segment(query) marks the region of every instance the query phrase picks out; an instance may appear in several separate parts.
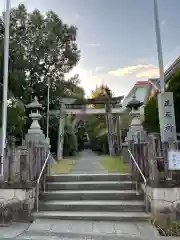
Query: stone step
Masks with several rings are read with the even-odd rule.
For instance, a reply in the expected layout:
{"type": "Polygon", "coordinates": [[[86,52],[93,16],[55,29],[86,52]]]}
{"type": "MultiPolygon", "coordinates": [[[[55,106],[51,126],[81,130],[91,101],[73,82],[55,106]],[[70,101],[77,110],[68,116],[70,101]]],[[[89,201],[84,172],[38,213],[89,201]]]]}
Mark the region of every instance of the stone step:
{"type": "Polygon", "coordinates": [[[79,220],[84,221],[88,220],[93,221],[144,221],[149,220],[150,216],[151,215],[141,212],[90,212],[74,211],[76,212],[68,211],[39,211],[41,212],[36,213],[38,212],[33,213],[34,218],[43,219],[51,219],[70,220],[79,220]]]}
{"type": "Polygon", "coordinates": [[[134,190],[123,190],[125,191],[117,190],[91,190],[87,191],[81,190],[73,190],[75,191],[69,190],[65,190],[67,191],[52,191],[42,192],[40,195],[40,200],[46,200],[44,201],[55,200],[143,200],[143,195],[141,194],[136,194],[138,193],[134,190]]]}
{"type": "MultiPolygon", "coordinates": [[[[73,234],[69,234],[71,236],[68,236],[68,234],[67,234],[63,234],[67,236],[63,236],[60,233],[59,236],[54,236],[52,233],[52,236],[50,232],[50,234],[46,233],[48,235],[38,235],[38,233],[28,233],[30,234],[25,234],[22,236],[18,236],[14,239],[10,238],[11,239],[4,238],[7,240],[80,240],[80,238],[77,236],[73,236],[73,234]]],[[[81,239],[85,239],[89,240],[87,239],[94,240],[92,239],[96,240],[95,239],[97,240],[97,238],[81,238],[81,239]]],[[[4,239],[2,238],[1,238],[2,240],[4,239]]]]}
{"type": "Polygon", "coordinates": [[[73,182],[47,182],[46,188],[48,191],[59,190],[130,190],[134,189],[135,191],[136,184],[135,182],[129,181],[88,181],[77,181],[73,182]]]}
{"type": "MultiPolygon", "coordinates": [[[[25,234],[21,236],[17,236],[14,240],[51,240],[51,238],[49,236],[47,236],[41,235],[43,236],[36,234],[25,234]]],[[[66,239],[62,239],[65,240],[70,240],[68,238],[64,238],[66,239]]],[[[12,238],[10,239],[12,240],[12,238]]],[[[6,240],[8,240],[7,238],[6,240]]],[[[72,238],[71,240],[73,240],[72,238]]],[[[53,240],[55,239],[53,239],[52,237],[53,240]]]]}
{"type": "MultiPolygon", "coordinates": [[[[24,235],[22,238],[21,236],[14,238],[16,239],[11,239],[13,238],[9,239],[5,238],[5,240],[83,240],[81,239],[86,240],[99,240],[100,238],[99,236],[94,238],[87,238],[83,236],[83,238],[79,238],[78,236],[73,237],[73,236],[68,237],[67,235],[66,237],[62,236],[57,237],[51,236],[45,236],[33,235],[35,236],[29,235],[24,235]]],[[[1,238],[2,240],[4,239],[2,238],[1,238]]],[[[136,240],[135,238],[134,240],[136,240]]]]}
{"type": "Polygon", "coordinates": [[[86,212],[93,211],[97,211],[102,212],[100,211],[117,212],[141,212],[145,211],[145,206],[143,201],[107,201],[103,200],[105,201],[52,201],[40,202],[40,206],[39,207],[40,211],[88,211],[86,212]]]}
{"type": "Polygon", "coordinates": [[[82,174],[78,173],[76,174],[64,174],[48,176],[47,178],[47,182],[64,182],[87,181],[131,181],[131,175],[127,173],[119,174],[121,173],[102,173],[98,174],[91,173],[93,174],[86,174],[88,173],[82,174]]]}

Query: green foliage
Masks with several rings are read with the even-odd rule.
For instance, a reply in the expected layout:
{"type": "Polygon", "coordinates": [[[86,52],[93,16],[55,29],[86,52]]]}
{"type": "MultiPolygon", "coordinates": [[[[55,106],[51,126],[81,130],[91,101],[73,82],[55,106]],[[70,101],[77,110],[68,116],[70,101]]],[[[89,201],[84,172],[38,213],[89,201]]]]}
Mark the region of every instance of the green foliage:
{"type": "MultiPolygon", "coordinates": [[[[77,29],[73,26],[69,26],[63,23],[54,12],[50,11],[44,16],[37,10],[36,10],[29,14],[23,4],[18,6],[18,8],[11,9],[10,34],[10,60],[9,65],[10,69],[9,86],[12,91],[18,98],[22,99],[24,103],[28,103],[32,97],[32,93],[37,94],[40,100],[44,99],[46,91],[47,82],[49,77],[51,83],[53,92],[58,94],[60,90],[58,86],[64,77],[64,73],[69,72],[76,64],[80,57],[79,53],[80,53],[75,42],[77,29]],[[26,96],[23,95],[26,90],[26,96]]],[[[0,38],[0,49],[2,49],[4,35],[1,31],[0,38]]],[[[1,28],[4,29],[3,17],[1,20],[1,28]]]]}
{"type": "Polygon", "coordinates": [[[147,131],[148,132],[159,132],[159,121],[158,110],[157,101],[157,97],[154,97],[150,99],[148,103],[145,107],[144,112],[145,116],[144,123],[144,127],[147,131]]]}
{"type": "MultiPolygon", "coordinates": [[[[108,153],[108,141],[107,134],[108,130],[107,129],[106,116],[101,114],[97,115],[92,115],[88,118],[87,127],[87,131],[91,141],[91,146],[94,151],[102,152],[104,153],[108,153]]],[[[109,88],[108,86],[100,85],[101,86],[94,88],[96,89],[92,91],[92,98],[103,99],[108,98],[113,96],[112,92],[109,88]]],[[[103,104],[94,104],[93,108],[105,108],[105,105],[103,104]]]]}
{"type": "MultiPolygon", "coordinates": [[[[15,100],[12,100],[11,103],[8,104],[7,113],[7,130],[8,134],[12,136],[16,136],[19,140],[20,139],[23,137],[24,137],[24,127],[26,122],[26,118],[24,105],[20,102],[15,100]]],[[[2,115],[2,110],[0,107],[0,123],[1,125],[2,115]]]]}
{"type": "Polygon", "coordinates": [[[177,132],[180,132],[180,69],[178,69],[174,75],[170,78],[168,82],[167,91],[173,92],[174,94],[174,106],[175,110],[176,124],[176,128],[177,132]]]}
{"type": "MultiPolygon", "coordinates": [[[[66,80],[64,75],[70,71],[76,65],[80,58],[80,52],[76,43],[77,28],[72,25],[68,25],[62,22],[58,15],[51,11],[48,12],[44,15],[37,10],[28,13],[23,3],[16,8],[11,9],[10,18],[10,39],[9,52],[10,56],[9,61],[9,92],[13,94],[13,98],[22,103],[22,109],[18,106],[14,107],[14,104],[8,108],[8,133],[17,136],[23,136],[27,131],[27,129],[30,123],[28,119],[24,128],[21,126],[25,123],[26,113],[25,115],[24,105],[30,103],[33,96],[37,96],[39,101],[44,107],[44,112],[46,112],[47,102],[47,83],[50,82],[50,109],[60,109],[59,103],[60,97],[71,97],[84,98],[84,91],[79,85],[79,76],[76,75],[68,80],[66,80]]],[[[68,150],[69,154],[76,150],[76,142],[72,127],[66,125],[65,140],[65,145],[68,150]],[[67,141],[67,135],[70,140],[67,141]],[[73,146],[71,150],[69,146],[73,146]]],[[[50,136],[52,149],[56,152],[57,144],[57,133],[59,121],[57,117],[50,118],[50,136]]],[[[3,72],[3,56],[4,34],[4,19],[2,15],[0,19],[0,84],[2,87],[3,72]]],[[[46,116],[44,114],[41,120],[41,124],[44,134],[46,131],[46,116]]],[[[2,97],[2,88],[1,86],[0,91],[2,97]]],[[[12,99],[12,94],[8,97],[12,99]]]]}

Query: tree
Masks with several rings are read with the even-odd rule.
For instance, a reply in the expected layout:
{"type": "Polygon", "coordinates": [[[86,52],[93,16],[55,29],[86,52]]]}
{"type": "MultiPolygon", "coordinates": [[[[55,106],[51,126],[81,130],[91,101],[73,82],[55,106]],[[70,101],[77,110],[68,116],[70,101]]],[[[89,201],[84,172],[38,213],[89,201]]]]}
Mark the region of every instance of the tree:
{"type": "MultiPolygon", "coordinates": [[[[10,136],[15,136],[19,139],[21,139],[23,138],[25,133],[24,128],[26,121],[26,117],[24,105],[20,102],[16,100],[12,100],[8,105],[7,112],[7,131],[10,136]]],[[[2,119],[0,117],[0,125],[2,119]]],[[[0,111],[2,112],[2,110],[0,107],[0,111]]]]}
{"type": "MultiPolygon", "coordinates": [[[[47,106],[47,84],[49,79],[50,85],[50,109],[60,109],[59,101],[61,97],[70,97],[75,95],[78,98],[84,98],[84,90],[79,85],[79,77],[77,75],[67,80],[65,78],[65,74],[69,72],[78,62],[80,58],[80,51],[77,46],[76,41],[77,30],[76,26],[64,24],[57,14],[51,11],[48,12],[44,15],[37,10],[29,13],[23,4],[22,4],[15,8],[11,9],[10,16],[10,39],[9,52],[10,56],[9,61],[9,90],[13,93],[9,98],[22,103],[23,107],[27,104],[31,102],[33,96],[37,96],[40,103],[45,107],[44,112],[47,106]]],[[[0,19],[0,83],[2,86],[3,72],[3,56],[4,34],[4,13],[0,19]]],[[[59,122],[57,118],[50,118],[50,129],[51,145],[55,152],[56,151],[57,139],[57,131],[59,122]]],[[[22,113],[16,110],[11,105],[10,109],[11,119],[20,119],[22,113]]],[[[41,120],[43,130],[45,131],[46,115],[44,114],[41,120]]],[[[20,131],[15,135],[19,135],[21,130],[18,127],[19,121],[13,123],[13,128],[20,131]]],[[[8,123],[9,132],[12,127],[12,123],[8,123]]],[[[27,120],[26,129],[29,122],[27,120]]],[[[24,111],[24,115],[22,118],[26,117],[24,111]]]]}
{"type": "Polygon", "coordinates": [[[145,130],[148,132],[159,132],[159,118],[158,111],[157,100],[157,96],[155,96],[151,98],[146,106],[145,105],[144,112],[145,116],[143,125],[144,125],[145,130]]]}
{"type": "MultiPolygon", "coordinates": [[[[9,81],[9,87],[17,98],[21,99],[26,105],[31,100],[32,94],[36,94],[40,101],[45,99],[47,91],[47,85],[48,79],[50,79],[51,87],[54,94],[59,94],[61,83],[65,85],[64,74],[69,72],[77,63],[80,57],[80,52],[77,47],[76,38],[77,28],[74,26],[69,26],[63,23],[58,16],[54,12],[50,11],[45,15],[43,15],[37,10],[36,10],[29,14],[23,4],[18,6],[18,8],[11,9],[10,20],[10,42],[9,81]]],[[[1,60],[1,66],[3,67],[3,51],[4,29],[3,16],[0,21],[0,27],[2,30],[0,36],[0,46],[1,52],[0,56],[1,60]]],[[[2,67],[1,69],[1,75],[2,73],[2,67]]]]}

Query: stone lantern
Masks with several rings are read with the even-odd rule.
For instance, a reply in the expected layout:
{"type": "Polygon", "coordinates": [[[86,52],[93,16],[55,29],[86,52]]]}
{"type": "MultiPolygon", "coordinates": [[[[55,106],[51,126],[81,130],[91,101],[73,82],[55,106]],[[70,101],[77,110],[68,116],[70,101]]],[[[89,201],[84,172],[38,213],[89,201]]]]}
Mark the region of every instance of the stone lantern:
{"type": "Polygon", "coordinates": [[[25,106],[27,107],[25,108],[30,109],[31,113],[30,111],[29,117],[32,119],[32,123],[29,129],[27,135],[26,133],[25,139],[26,143],[29,142],[34,142],[42,144],[46,143],[45,136],[39,124],[39,121],[41,117],[40,110],[41,108],[42,110],[42,104],[39,104],[37,97],[34,97],[34,101],[29,104],[25,106]]]}
{"type": "Polygon", "coordinates": [[[131,101],[128,103],[126,107],[130,109],[131,109],[130,116],[132,116],[132,120],[128,134],[128,140],[133,141],[134,141],[135,144],[137,144],[144,141],[144,136],[145,138],[144,130],[141,121],[140,112],[140,108],[143,104],[143,103],[137,100],[135,95],[134,95],[131,101]]]}

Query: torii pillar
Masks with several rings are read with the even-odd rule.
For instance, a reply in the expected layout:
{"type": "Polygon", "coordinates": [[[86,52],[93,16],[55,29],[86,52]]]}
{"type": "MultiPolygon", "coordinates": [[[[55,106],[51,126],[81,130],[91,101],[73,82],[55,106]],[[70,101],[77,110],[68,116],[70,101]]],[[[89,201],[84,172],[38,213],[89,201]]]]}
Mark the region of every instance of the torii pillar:
{"type": "Polygon", "coordinates": [[[59,160],[63,159],[63,152],[64,138],[64,134],[65,120],[65,116],[66,104],[71,104],[77,100],[74,98],[62,98],[60,102],[60,108],[59,125],[58,135],[57,152],[57,159],[59,160]]]}

